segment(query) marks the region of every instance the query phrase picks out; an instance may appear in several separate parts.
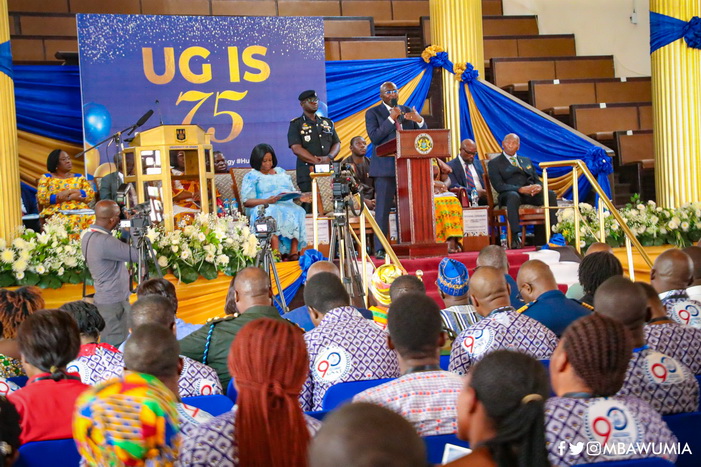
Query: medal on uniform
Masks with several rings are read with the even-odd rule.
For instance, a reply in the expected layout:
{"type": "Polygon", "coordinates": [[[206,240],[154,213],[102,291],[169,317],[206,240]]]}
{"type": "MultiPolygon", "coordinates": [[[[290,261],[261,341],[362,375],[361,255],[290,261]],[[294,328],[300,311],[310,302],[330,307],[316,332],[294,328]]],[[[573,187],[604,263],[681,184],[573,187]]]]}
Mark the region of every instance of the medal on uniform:
{"type": "Polygon", "coordinates": [[[304,136],[304,138],[305,142],[309,142],[311,139],[312,138],[308,135],[304,136]]]}

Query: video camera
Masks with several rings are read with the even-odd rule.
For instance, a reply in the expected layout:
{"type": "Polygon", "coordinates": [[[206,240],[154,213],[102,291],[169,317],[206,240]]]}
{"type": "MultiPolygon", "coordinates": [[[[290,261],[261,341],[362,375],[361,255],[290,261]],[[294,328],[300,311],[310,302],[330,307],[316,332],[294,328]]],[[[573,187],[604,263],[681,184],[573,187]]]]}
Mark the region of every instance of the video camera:
{"type": "Polygon", "coordinates": [[[273,217],[265,215],[265,210],[269,205],[265,204],[258,207],[258,214],[256,218],[253,223],[253,228],[256,238],[261,239],[267,238],[273,234],[277,231],[277,222],[273,217]]]}
{"type": "Polygon", "coordinates": [[[359,192],[359,183],[350,164],[334,161],[333,165],[332,192],[334,200],[342,200],[351,195],[359,192]]]}
{"type": "Polygon", "coordinates": [[[151,212],[151,207],[148,201],[137,205],[130,209],[125,209],[125,213],[131,216],[129,220],[130,226],[130,235],[136,240],[142,238],[145,234],[148,227],[151,226],[151,220],[150,216],[151,212]]]}

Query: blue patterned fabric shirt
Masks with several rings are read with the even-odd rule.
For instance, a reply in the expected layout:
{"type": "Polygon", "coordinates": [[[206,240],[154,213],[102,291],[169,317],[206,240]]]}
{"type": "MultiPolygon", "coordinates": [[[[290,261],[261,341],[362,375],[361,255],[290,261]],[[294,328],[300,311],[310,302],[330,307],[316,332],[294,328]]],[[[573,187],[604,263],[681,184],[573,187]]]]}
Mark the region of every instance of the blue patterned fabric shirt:
{"type": "Polygon", "coordinates": [[[181,402],[176,405],[176,408],[180,424],[180,432],[182,437],[189,436],[198,427],[203,424],[208,422],[214,418],[214,416],[207,412],[196,407],[185,404],[181,402]]]}
{"type": "Polygon", "coordinates": [[[635,396],[647,402],[662,415],[697,411],[699,403],[699,387],[695,378],[687,367],[672,357],[646,347],[635,350],[627,370],[623,386],[617,395],[621,396],[630,395],[635,396]]]}
{"type": "Polygon", "coordinates": [[[692,374],[697,375],[701,374],[701,329],[682,325],[675,323],[671,323],[649,324],[644,326],[645,338],[646,344],[651,348],[672,357],[688,367],[692,374]]]}
{"type": "Polygon", "coordinates": [[[617,461],[650,457],[662,457],[672,462],[676,461],[677,455],[670,451],[677,440],[660,415],[647,403],[635,397],[629,396],[616,396],[608,398],[588,398],[550,397],[545,404],[545,439],[550,461],[553,467],[567,466],[608,461],[617,461]],[[651,443],[649,448],[654,450],[654,454],[636,448],[651,443]],[[668,451],[664,450],[664,446],[669,446],[668,451]]]}
{"type": "Polygon", "coordinates": [[[178,382],[179,392],[179,397],[188,397],[204,395],[223,394],[222,385],[216,372],[213,368],[185,356],[180,355],[183,366],[178,382]]]}
{"type": "Polygon", "coordinates": [[[459,335],[453,343],[450,356],[449,370],[461,375],[467,374],[472,366],[490,352],[500,349],[515,350],[532,356],[537,359],[549,359],[557,344],[558,340],[554,333],[541,323],[524,315],[517,313],[511,306],[496,309],[476,324],[468,328],[459,335]]]}
{"type": "Polygon", "coordinates": [[[690,299],[686,289],[677,289],[658,294],[667,311],[668,316],[674,321],[684,325],[688,325],[697,328],[701,328],[701,302],[690,299]]]}
{"type": "Polygon", "coordinates": [[[67,365],[67,371],[80,374],[81,382],[88,385],[95,385],[109,379],[122,377],[124,370],[124,363],[123,354],[113,347],[105,344],[85,344],[81,346],[79,356],[67,365]]]}
{"type": "Polygon", "coordinates": [[[371,321],[366,319],[352,306],[330,309],[316,328],[304,334],[310,360],[310,371],[300,396],[300,402],[304,411],[321,411],[323,397],[330,386],[343,382],[397,377],[400,375],[396,353],[387,347],[387,334],[371,321]]]}

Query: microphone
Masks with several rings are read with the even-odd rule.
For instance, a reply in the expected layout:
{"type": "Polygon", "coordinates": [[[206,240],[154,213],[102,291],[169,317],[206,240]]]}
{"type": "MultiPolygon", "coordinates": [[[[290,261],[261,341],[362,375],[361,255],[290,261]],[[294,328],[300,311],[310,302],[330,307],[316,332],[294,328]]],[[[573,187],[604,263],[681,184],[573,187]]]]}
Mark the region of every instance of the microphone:
{"type": "Polygon", "coordinates": [[[156,98],[155,103],[159,111],[159,117],[160,125],[163,125],[163,121],[162,112],[159,99],[157,99],[156,98]]]}
{"type": "Polygon", "coordinates": [[[128,136],[132,134],[137,128],[141,126],[152,116],[154,112],[153,110],[148,110],[136,123],[136,124],[131,127],[129,133],[127,134],[128,136]]]}
{"type": "Polygon", "coordinates": [[[390,104],[391,107],[396,107],[398,104],[398,100],[396,97],[391,99],[390,104]]]}

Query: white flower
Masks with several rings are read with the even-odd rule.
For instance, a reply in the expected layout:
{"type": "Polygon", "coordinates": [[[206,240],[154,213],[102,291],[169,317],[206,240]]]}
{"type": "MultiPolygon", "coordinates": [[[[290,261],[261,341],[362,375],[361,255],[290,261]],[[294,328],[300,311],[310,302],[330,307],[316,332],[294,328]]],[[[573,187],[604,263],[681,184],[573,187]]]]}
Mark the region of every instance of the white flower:
{"type": "Polygon", "coordinates": [[[655,201],[651,200],[650,200],[646,203],[651,206],[655,206],[656,205],[655,201]]]}
{"type": "Polygon", "coordinates": [[[642,210],[641,211],[645,209],[645,206],[643,204],[639,204],[636,206],[638,210],[642,210]]]}
{"type": "Polygon", "coordinates": [[[65,271],[63,267],[60,267],[57,272],[59,276],[62,276],[63,275],[65,271]]]}
{"type": "Polygon", "coordinates": [[[8,264],[13,262],[15,258],[14,256],[14,252],[13,251],[9,249],[4,249],[0,255],[0,260],[3,262],[8,264]]]}
{"type": "Polygon", "coordinates": [[[664,227],[660,227],[659,231],[661,235],[663,235],[667,234],[667,230],[664,227]]]}
{"type": "Polygon", "coordinates": [[[164,268],[168,266],[168,261],[166,257],[164,256],[160,256],[158,259],[158,263],[161,268],[164,268]]]}
{"type": "Polygon", "coordinates": [[[661,207],[657,207],[656,210],[656,212],[662,212],[663,210],[663,208],[661,207]]]}
{"type": "Polygon", "coordinates": [[[13,263],[12,267],[13,271],[18,272],[22,272],[26,270],[28,266],[28,262],[23,259],[19,259],[13,263]]]}
{"type": "Polygon", "coordinates": [[[75,257],[71,256],[69,256],[65,258],[64,263],[66,267],[73,268],[77,266],[78,265],[78,261],[75,257]]]}
{"type": "Polygon", "coordinates": [[[148,228],[146,235],[146,237],[153,243],[157,242],[158,236],[158,232],[157,230],[152,228],[148,228]]]}
{"type": "Polygon", "coordinates": [[[580,248],[584,248],[586,246],[586,242],[584,240],[580,240],[580,245],[579,243],[580,248]]]}
{"type": "Polygon", "coordinates": [[[28,247],[28,243],[23,239],[18,237],[19,238],[15,238],[12,244],[17,249],[22,250],[28,247]]]}
{"type": "Polygon", "coordinates": [[[185,250],[185,249],[181,252],[180,257],[182,260],[186,260],[190,258],[190,254],[189,250],[185,250]]]}
{"type": "Polygon", "coordinates": [[[4,238],[0,238],[0,250],[4,250],[6,247],[6,242],[4,238]]]}
{"type": "Polygon", "coordinates": [[[234,244],[234,240],[233,239],[229,237],[230,238],[227,238],[223,241],[228,245],[232,245],[234,244]]]}
{"type": "Polygon", "coordinates": [[[611,229],[615,231],[618,231],[619,229],[619,225],[617,223],[613,223],[611,226],[611,229]]]}
{"type": "Polygon", "coordinates": [[[36,272],[41,275],[46,273],[46,268],[42,265],[40,264],[35,267],[36,272]]]}
{"type": "Polygon", "coordinates": [[[701,218],[701,209],[696,209],[695,211],[695,215],[697,218],[701,218]]]}
{"type": "Polygon", "coordinates": [[[205,261],[210,263],[214,263],[215,259],[215,257],[214,255],[210,253],[205,256],[205,261]]]}
{"type": "Polygon", "coordinates": [[[216,261],[219,264],[223,265],[227,265],[229,262],[230,261],[228,256],[222,254],[222,255],[217,256],[216,261]]]}
{"type": "Polygon", "coordinates": [[[25,277],[25,273],[22,271],[20,271],[15,273],[15,276],[17,280],[21,280],[25,277]]]}
{"type": "Polygon", "coordinates": [[[197,239],[201,242],[204,242],[206,240],[206,236],[203,232],[199,232],[197,235],[197,239]]]}
{"type": "Polygon", "coordinates": [[[29,262],[29,261],[31,257],[31,253],[27,250],[21,250],[18,255],[18,258],[25,261],[25,262],[29,262]]]}
{"type": "Polygon", "coordinates": [[[171,245],[171,250],[173,253],[177,253],[179,250],[179,249],[178,245],[173,245],[172,247],[171,245]]]}
{"type": "Polygon", "coordinates": [[[688,232],[688,231],[690,227],[690,223],[685,221],[681,223],[681,227],[683,231],[688,232]]]}
{"type": "Polygon", "coordinates": [[[195,227],[191,225],[187,225],[183,230],[183,235],[190,237],[191,236],[195,233],[195,227]]]}
{"type": "Polygon", "coordinates": [[[667,227],[671,230],[675,230],[679,227],[680,223],[680,220],[676,217],[674,217],[668,222],[667,227]]]}
{"type": "Polygon", "coordinates": [[[701,230],[701,222],[697,222],[695,225],[695,227],[697,230],[701,230]]]}

